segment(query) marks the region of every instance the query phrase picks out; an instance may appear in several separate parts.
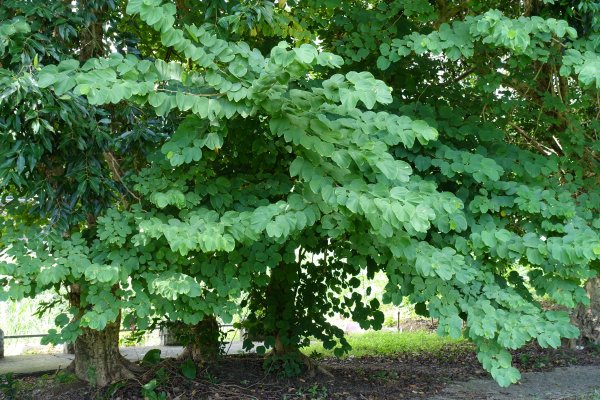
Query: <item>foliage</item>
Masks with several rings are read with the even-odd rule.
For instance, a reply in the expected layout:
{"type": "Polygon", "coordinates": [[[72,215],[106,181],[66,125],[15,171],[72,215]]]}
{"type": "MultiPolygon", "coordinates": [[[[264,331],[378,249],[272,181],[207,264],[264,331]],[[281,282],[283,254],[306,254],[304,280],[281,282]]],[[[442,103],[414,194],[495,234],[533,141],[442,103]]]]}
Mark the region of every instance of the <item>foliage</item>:
{"type": "Polygon", "coordinates": [[[145,400],[163,400],[167,399],[167,395],[165,392],[161,392],[157,393],[155,390],[158,385],[157,379],[153,379],[142,386],[141,394],[145,400]]]}
{"type": "Polygon", "coordinates": [[[193,360],[189,359],[188,359],[181,364],[180,368],[182,375],[188,379],[192,380],[196,378],[197,373],[197,369],[196,365],[193,360]]]}
{"type": "Polygon", "coordinates": [[[273,355],[265,359],[264,364],[264,369],[273,374],[285,379],[296,377],[302,373],[304,364],[300,354],[296,353],[287,353],[289,354],[273,355]]]}
{"type": "Polygon", "coordinates": [[[0,390],[5,398],[9,400],[15,399],[18,391],[18,381],[14,378],[13,373],[9,373],[0,375],[0,390]]]}
{"type": "MultiPolygon", "coordinates": [[[[75,319],[63,314],[53,340],[72,340],[83,327],[99,330],[119,318],[121,309],[133,310],[127,318],[142,330],[161,319],[193,325],[212,315],[230,322],[241,298],[250,311],[246,328],[266,334],[265,348],[273,347],[273,356],[288,357],[314,337],[340,355],[352,348],[341,332],[326,319],[335,314],[353,318],[364,328],[381,328],[384,319],[376,299],[366,302],[359,292],[361,270],[371,279],[380,271],[389,276],[383,301],[398,305],[408,298],[418,312],[439,320],[439,333],[456,339],[464,335],[476,344],[480,361],[502,387],[519,380],[508,351],[535,339],[542,347],[559,347],[561,339],[578,336],[566,312],[544,311],[532,295],[547,295],[566,308],[589,301],[580,284],[597,274],[600,256],[598,169],[599,10],[586,1],[571,4],[533,1],[523,5],[488,1],[430,3],[419,0],[374,1],[361,8],[353,1],[255,3],[213,2],[205,9],[159,0],[102,3],[93,15],[110,21],[106,33],[115,36],[112,55],[99,41],[90,54],[84,46],[78,59],[68,57],[70,32],[57,45],[46,32],[47,47],[29,49],[27,39],[40,19],[23,18],[11,1],[2,7],[6,20],[0,25],[2,154],[7,161],[0,166],[1,201],[7,205],[0,227],[6,260],[0,264],[4,297],[20,298],[63,287],[82,287],[75,319]]],[[[59,7],[73,26],[84,26],[85,6],[73,14],[59,7]]],[[[80,34],[104,25],[89,20],[80,34]]]]}
{"type": "MultiPolygon", "coordinates": [[[[315,383],[315,384],[305,388],[301,388],[297,390],[294,396],[303,396],[301,397],[313,400],[317,400],[326,399],[329,394],[327,387],[315,383]]],[[[288,396],[284,395],[284,400],[288,399],[288,396]]]]}
{"type": "Polygon", "coordinates": [[[159,349],[150,349],[144,356],[142,360],[145,363],[149,364],[154,365],[159,363],[161,359],[161,350],[159,349]]]}

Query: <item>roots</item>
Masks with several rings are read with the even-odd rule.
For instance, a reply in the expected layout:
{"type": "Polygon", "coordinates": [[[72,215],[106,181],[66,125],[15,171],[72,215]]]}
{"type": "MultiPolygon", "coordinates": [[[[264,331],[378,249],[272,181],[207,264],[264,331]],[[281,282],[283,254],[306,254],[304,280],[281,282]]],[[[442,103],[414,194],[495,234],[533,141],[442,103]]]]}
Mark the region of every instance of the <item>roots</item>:
{"type": "Polygon", "coordinates": [[[93,363],[83,363],[78,360],[74,360],[65,370],[74,373],[80,379],[98,387],[104,387],[116,382],[133,379],[136,379],[136,373],[143,371],[140,367],[125,359],[123,358],[106,364],[92,366],[93,363]]]}
{"type": "Polygon", "coordinates": [[[334,380],[334,375],[324,367],[310,357],[305,355],[301,353],[302,360],[306,366],[310,376],[315,377],[317,372],[322,374],[334,380]]]}
{"type": "Polygon", "coordinates": [[[173,329],[186,345],[183,352],[177,359],[181,360],[191,359],[195,362],[201,364],[212,364],[216,362],[220,353],[220,331],[218,322],[214,316],[207,316],[197,324],[192,326],[184,325],[175,325],[175,329],[173,329]]]}
{"type": "Polygon", "coordinates": [[[87,382],[94,386],[103,387],[119,381],[135,378],[134,370],[139,368],[127,360],[120,354],[118,346],[118,338],[120,323],[120,318],[116,321],[108,324],[104,329],[99,331],[88,328],[83,328],[81,334],[77,338],[75,342],[75,358],[70,368],[78,378],[87,382]]]}
{"type": "Polygon", "coordinates": [[[193,344],[188,344],[184,349],[184,351],[176,358],[180,361],[184,361],[190,359],[196,363],[200,365],[213,364],[217,361],[218,351],[214,351],[214,349],[210,349],[208,351],[200,346],[193,344]]]}
{"type": "Polygon", "coordinates": [[[278,370],[283,370],[283,375],[300,375],[301,371],[298,365],[296,373],[290,374],[294,369],[293,364],[300,365],[304,365],[309,376],[313,378],[319,373],[324,375],[334,380],[334,375],[312,358],[304,354],[299,349],[280,351],[273,349],[265,356],[265,362],[273,368],[273,367],[278,370]]]}

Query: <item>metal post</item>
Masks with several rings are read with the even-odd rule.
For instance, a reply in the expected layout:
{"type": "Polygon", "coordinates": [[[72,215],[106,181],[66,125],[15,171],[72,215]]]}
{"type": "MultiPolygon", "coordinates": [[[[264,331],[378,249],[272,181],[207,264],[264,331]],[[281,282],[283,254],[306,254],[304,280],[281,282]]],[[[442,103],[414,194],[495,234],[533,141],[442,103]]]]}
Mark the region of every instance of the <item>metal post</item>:
{"type": "Polygon", "coordinates": [[[397,314],[397,331],[400,332],[400,311],[398,311],[397,314]]]}
{"type": "Polygon", "coordinates": [[[0,329],[0,358],[3,358],[4,356],[4,333],[2,329],[0,329]]]}

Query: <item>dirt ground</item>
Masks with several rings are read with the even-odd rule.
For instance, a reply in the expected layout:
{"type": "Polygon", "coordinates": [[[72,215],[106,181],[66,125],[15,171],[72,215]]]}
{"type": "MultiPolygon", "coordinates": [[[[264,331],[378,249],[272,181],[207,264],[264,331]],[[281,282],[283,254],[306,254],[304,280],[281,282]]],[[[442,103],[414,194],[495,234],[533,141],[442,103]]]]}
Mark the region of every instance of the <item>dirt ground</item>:
{"type": "MultiPolygon", "coordinates": [[[[12,394],[15,400],[44,400],[53,399],[76,400],[98,399],[131,400],[144,399],[140,385],[153,379],[157,379],[156,398],[146,392],[146,398],[150,400],[159,399],[185,400],[190,399],[257,399],[261,400],[330,399],[358,400],[401,399],[429,399],[433,400],[452,399],[565,399],[573,395],[589,393],[598,387],[600,394],[600,348],[547,350],[533,345],[513,353],[516,366],[524,373],[524,383],[504,390],[495,385],[477,361],[471,345],[459,346],[455,345],[435,354],[405,354],[394,357],[371,357],[342,359],[321,359],[320,364],[333,374],[333,379],[321,373],[313,378],[306,376],[296,379],[283,379],[276,371],[264,372],[262,359],[255,355],[233,355],[224,357],[217,366],[199,371],[197,379],[189,380],[180,375],[180,365],[172,360],[165,360],[137,382],[129,382],[100,390],[92,388],[61,375],[20,378],[14,385],[18,392],[12,394]]],[[[0,393],[7,384],[0,382],[0,393]]]]}

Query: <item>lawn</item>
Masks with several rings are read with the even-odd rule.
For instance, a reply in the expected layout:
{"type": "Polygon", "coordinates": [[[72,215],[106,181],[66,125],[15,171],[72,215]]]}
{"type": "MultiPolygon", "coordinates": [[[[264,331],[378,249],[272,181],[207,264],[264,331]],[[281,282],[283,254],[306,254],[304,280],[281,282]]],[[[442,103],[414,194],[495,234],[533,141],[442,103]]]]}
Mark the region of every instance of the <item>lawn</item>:
{"type": "MultiPolygon", "coordinates": [[[[441,337],[434,333],[427,331],[419,331],[398,333],[394,331],[378,331],[376,332],[354,333],[346,335],[346,337],[353,349],[343,358],[351,356],[357,357],[372,356],[391,356],[396,354],[405,353],[439,352],[441,349],[453,346],[470,346],[469,342],[463,339],[454,340],[448,337],[441,337]]],[[[324,349],[321,343],[314,343],[309,346],[302,349],[305,354],[309,355],[327,357],[334,357],[333,350],[324,349]]]]}

